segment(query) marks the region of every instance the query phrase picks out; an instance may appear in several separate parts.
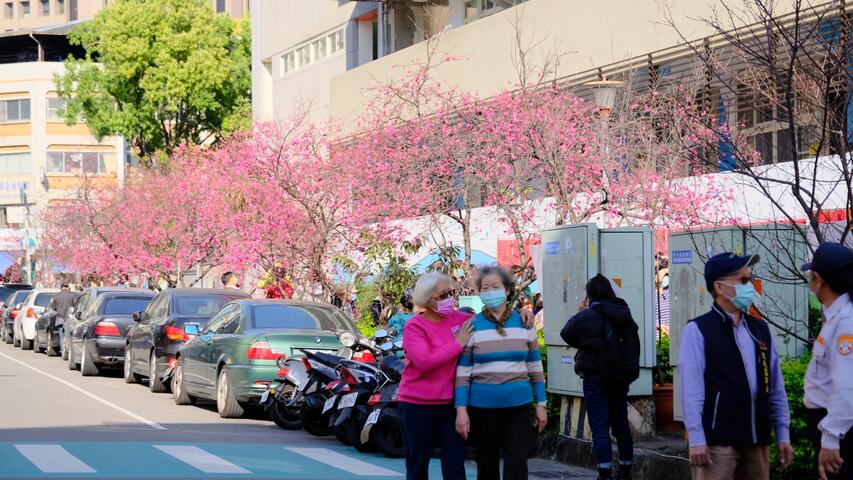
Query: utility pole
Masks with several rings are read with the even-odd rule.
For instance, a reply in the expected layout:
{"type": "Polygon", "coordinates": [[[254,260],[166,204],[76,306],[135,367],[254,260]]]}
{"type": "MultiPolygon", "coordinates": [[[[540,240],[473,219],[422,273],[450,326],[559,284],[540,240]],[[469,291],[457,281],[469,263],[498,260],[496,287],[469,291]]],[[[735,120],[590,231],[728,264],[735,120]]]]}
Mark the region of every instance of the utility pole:
{"type": "Polygon", "coordinates": [[[33,283],[32,278],[31,255],[30,251],[31,247],[30,234],[30,210],[27,197],[26,186],[20,188],[20,200],[26,210],[25,223],[25,232],[23,241],[25,253],[25,261],[26,283],[31,284],[33,283]]]}

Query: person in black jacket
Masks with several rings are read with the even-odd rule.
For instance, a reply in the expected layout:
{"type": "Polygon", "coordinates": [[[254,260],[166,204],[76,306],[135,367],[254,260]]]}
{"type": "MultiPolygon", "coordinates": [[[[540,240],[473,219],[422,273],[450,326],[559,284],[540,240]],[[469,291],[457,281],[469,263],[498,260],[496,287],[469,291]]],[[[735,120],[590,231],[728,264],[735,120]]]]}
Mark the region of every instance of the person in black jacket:
{"type": "Polygon", "coordinates": [[[627,304],[623,299],[617,297],[610,282],[605,276],[598,274],[587,282],[585,299],[581,302],[579,313],[572,317],[561,331],[561,337],[570,346],[578,349],[575,359],[575,372],[582,378],[586,411],[593,438],[593,448],[598,465],[599,479],[612,479],[612,449],[610,437],[610,429],[616,438],[620,461],[616,479],[630,480],[633,461],[633,443],[627,416],[627,399],[628,385],[608,385],[602,378],[599,357],[605,342],[605,322],[610,322],[613,329],[624,329],[637,328],[627,304]]]}

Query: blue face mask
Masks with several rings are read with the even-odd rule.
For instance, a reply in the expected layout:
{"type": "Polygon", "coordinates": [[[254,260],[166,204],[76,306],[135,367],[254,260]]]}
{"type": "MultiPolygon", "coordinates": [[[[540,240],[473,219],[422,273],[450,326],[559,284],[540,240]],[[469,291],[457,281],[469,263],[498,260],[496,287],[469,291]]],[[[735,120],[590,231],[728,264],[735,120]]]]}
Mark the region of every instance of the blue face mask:
{"type": "Polygon", "coordinates": [[[505,304],[507,300],[507,295],[505,290],[490,290],[480,292],[480,298],[483,303],[486,307],[490,309],[494,309],[499,307],[505,304]]]}
{"type": "Polygon", "coordinates": [[[752,282],[748,282],[744,284],[739,283],[734,285],[735,291],[735,297],[728,297],[734,306],[744,312],[747,312],[754,302],[756,294],[754,286],[752,282]]]}

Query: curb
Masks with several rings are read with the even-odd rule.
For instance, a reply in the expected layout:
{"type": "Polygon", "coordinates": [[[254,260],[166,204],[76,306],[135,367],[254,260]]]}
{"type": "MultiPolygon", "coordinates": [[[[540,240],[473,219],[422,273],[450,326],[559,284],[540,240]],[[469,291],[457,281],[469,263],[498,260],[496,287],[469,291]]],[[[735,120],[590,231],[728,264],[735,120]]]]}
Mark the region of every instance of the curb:
{"type": "MultiPolygon", "coordinates": [[[[592,449],[592,442],[569,437],[564,435],[551,433],[539,437],[537,445],[537,456],[567,464],[596,470],[597,466],[592,449]]],[[[663,478],[677,480],[688,480],[692,478],[689,462],[686,458],[635,447],[633,474],[634,478],[654,479],[663,478]]],[[[618,458],[614,458],[614,464],[618,463],[618,458]]]]}

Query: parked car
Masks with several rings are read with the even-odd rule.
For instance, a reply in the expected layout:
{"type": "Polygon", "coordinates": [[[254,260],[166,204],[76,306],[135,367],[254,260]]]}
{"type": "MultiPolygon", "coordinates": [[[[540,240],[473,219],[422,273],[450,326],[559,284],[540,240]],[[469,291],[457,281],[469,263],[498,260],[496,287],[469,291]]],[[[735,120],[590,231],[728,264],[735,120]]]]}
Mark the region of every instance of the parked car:
{"type": "Polygon", "coordinates": [[[217,289],[177,288],[164,290],[152,300],[146,309],[134,316],[136,324],[127,335],[124,357],[124,378],[127,383],[138,383],[142,377],[148,377],[149,389],[153,392],[164,392],[168,389],[162,377],[168,368],[174,367],[175,357],[179,348],[191,338],[184,330],[185,325],[192,324],[201,330],[206,326],[211,316],[221,309],[226,303],[250,296],[235,289],[217,289]]]}
{"type": "MultiPolygon", "coordinates": [[[[33,286],[28,284],[16,283],[0,283],[0,320],[4,317],[6,308],[10,306],[9,300],[15,292],[23,290],[32,290],[33,286]]],[[[2,329],[1,325],[0,329],[2,329]]]]}
{"type": "Polygon", "coordinates": [[[68,354],[70,346],[70,332],[79,326],[82,318],[87,314],[89,309],[101,294],[109,292],[130,292],[149,291],[138,289],[129,289],[121,287],[91,287],[84,290],[72,308],[69,312],[64,325],[65,333],[64,340],[65,344],[62,353],[62,359],[68,361],[68,369],[73,370],[79,368],[78,357],[69,357],[68,354]]]}
{"type": "Polygon", "coordinates": [[[276,362],[280,358],[299,354],[298,348],[335,353],[341,346],[337,334],[346,331],[357,333],[356,325],[339,308],[325,304],[277,300],[239,300],[227,304],[212,317],[204,329],[199,329],[193,325],[186,325],[183,330],[190,335],[201,333],[190,340],[178,351],[174,373],[171,382],[175,402],[180,405],[190,404],[201,398],[215,400],[221,418],[241,417],[247,405],[257,404],[270,383],[276,378],[279,368],[276,362]]]}
{"type": "Polygon", "coordinates": [[[119,291],[103,292],[97,295],[71,330],[67,330],[66,334],[69,339],[69,362],[78,365],[83,376],[97,376],[103,367],[122,367],[124,359],[124,349],[127,334],[134,324],[133,314],[145,309],[156,293],[139,289],[124,289],[119,291]]]}
{"type": "MultiPolygon", "coordinates": [[[[38,353],[46,352],[48,356],[57,356],[60,351],[60,347],[58,331],[59,327],[55,325],[57,314],[52,308],[54,301],[53,299],[46,309],[38,319],[35,326],[36,331],[36,335],[34,343],[34,350],[38,353]]],[[[70,292],[75,298],[79,298],[80,292],[70,292]]],[[[71,315],[69,311],[68,315],[71,315]]]]}
{"type": "Polygon", "coordinates": [[[44,311],[55,294],[59,292],[59,289],[35,288],[26,298],[19,312],[14,319],[13,330],[14,343],[19,346],[24,350],[28,350],[33,348],[35,337],[35,325],[39,317],[44,311]]]}
{"type": "Polygon", "coordinates": [[[10,345],[14,341],[13,334],[14,329],[13,328],[14,320],[18,313],[24,301],[31,291],[31,289],[26,289],[13,292],[7,299],[2,318],[2,325],[0,325],[3,340],[10,345]]]}

